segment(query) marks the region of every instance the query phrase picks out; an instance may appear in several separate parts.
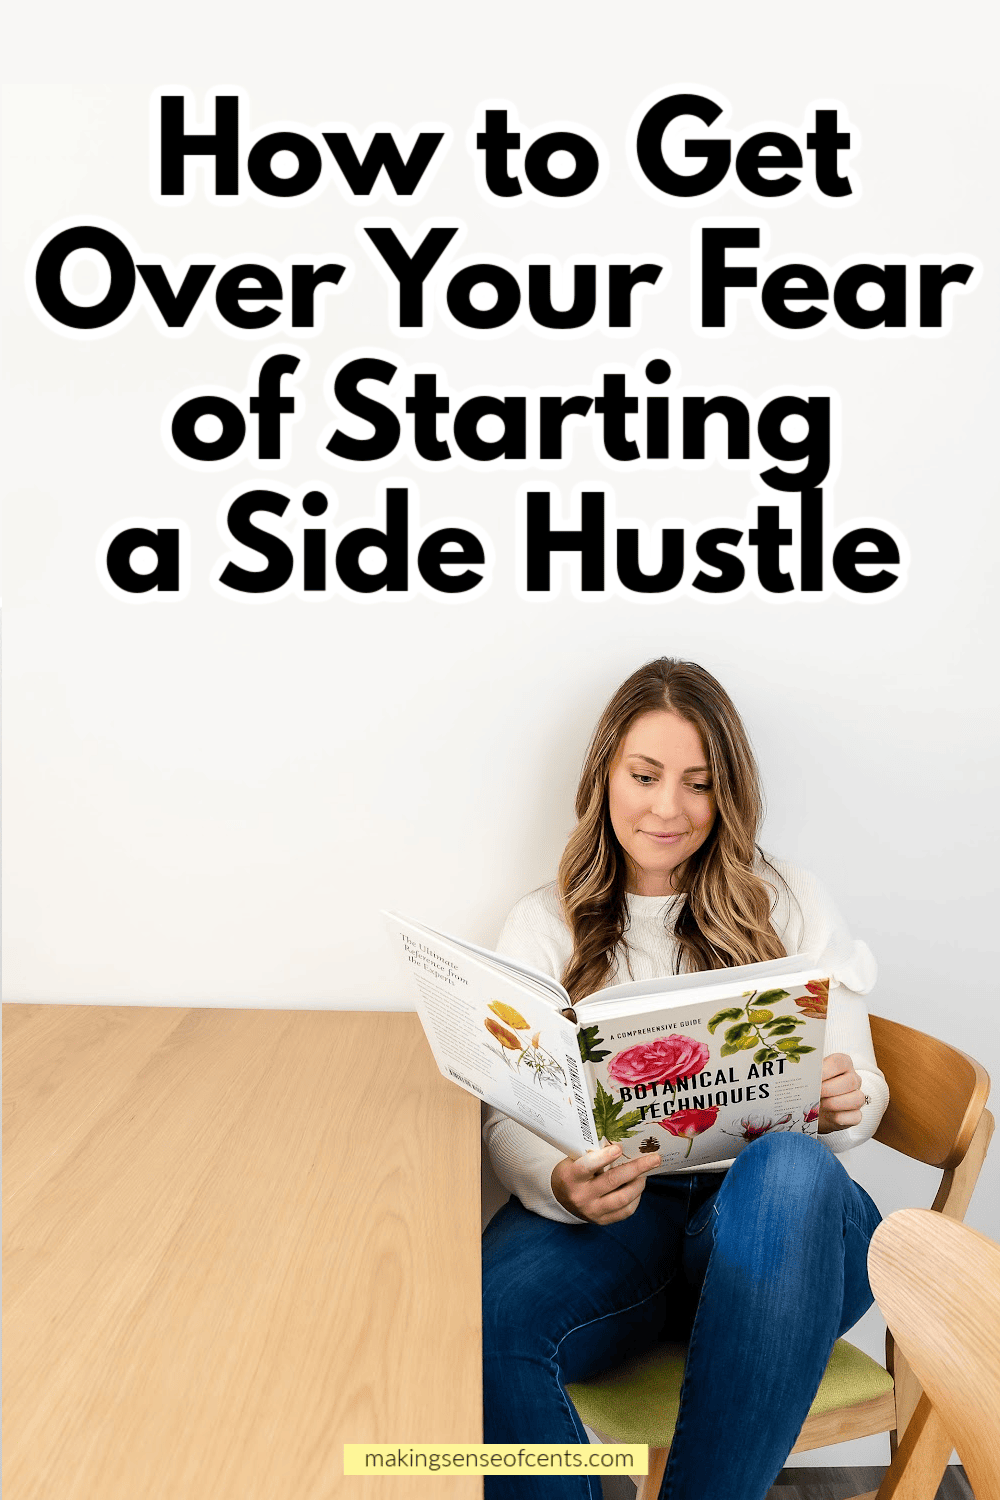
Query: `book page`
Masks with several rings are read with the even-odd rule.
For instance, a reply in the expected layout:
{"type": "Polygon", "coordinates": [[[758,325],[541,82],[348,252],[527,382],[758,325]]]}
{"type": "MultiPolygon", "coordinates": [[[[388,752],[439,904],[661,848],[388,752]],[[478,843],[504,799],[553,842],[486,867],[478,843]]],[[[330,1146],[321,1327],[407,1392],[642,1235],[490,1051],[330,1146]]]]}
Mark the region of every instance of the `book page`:
{"type": "Polygon", "coordinates": [[[729,968],[668,975],[640,981],[628,981],[607,987],[578,1003],[585,1008],[619,1005],[648,997],[682,995],[704,991],[723,992],[734,987],[748,988],[760,981],[795,980],[821,977],[822,971],[808,955],[792,954],[782,958],[729,968]]]}

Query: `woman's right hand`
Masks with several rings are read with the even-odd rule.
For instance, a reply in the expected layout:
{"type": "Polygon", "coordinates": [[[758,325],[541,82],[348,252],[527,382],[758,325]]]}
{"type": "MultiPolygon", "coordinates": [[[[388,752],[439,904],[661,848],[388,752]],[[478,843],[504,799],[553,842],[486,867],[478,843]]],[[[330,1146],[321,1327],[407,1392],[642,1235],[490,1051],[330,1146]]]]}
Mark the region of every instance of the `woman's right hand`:
{"type": "Polygon", "coordinates": [[[613,1145],[589,1152],[577,1159],[563,1158],[552,1171],[551,1182],[553,1194],[562,1206],[581,1219],[594,1224],[605,1225],[625,1219],[635,1212],[646,1181],[648,1171],[661,1165],[662,1159],[659,1154],[652,1153],[604,1170],[623,1154],[621,1145],[613,1145]]]}

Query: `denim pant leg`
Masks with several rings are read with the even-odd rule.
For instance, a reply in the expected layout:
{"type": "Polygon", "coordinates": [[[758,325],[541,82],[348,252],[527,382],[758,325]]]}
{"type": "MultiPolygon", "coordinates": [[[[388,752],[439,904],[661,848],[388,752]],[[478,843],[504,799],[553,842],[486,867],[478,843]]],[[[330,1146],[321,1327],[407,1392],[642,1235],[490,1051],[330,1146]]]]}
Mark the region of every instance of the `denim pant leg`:
{"type": "Polygon", "coordinates": [[[690,1276],[705,1275],[691,1336],[677,1428],[659,1500],[762,1500],[789,1454],[814,1397],[835,1341],[872,1305],[866,1266],[868,1244],[880,1217],[875,1205],[821,1142],[800,1134],[764,1136],[737,1156],[714,1201],[702,1215],[703,1233],[688,1236],[685,1255],[690,1276]]]}
{"type": "MultiPolygon", "coordinates": [[[[635,1215],[614,1225],[563,1224],[537,1216],[512,1199],[488,1225],[483,1242],[484,1432],[486,1442],[586,1442],[586,1433],[565,1391],[566,1383],[587,1377],[651,1346],[672,1323],[675,1295],[690,1323],[692,1298],[681,1271],[683,1231],[696,1185],[689,1180],[663,1179],[646,1187],[635,1215]]],[[[581,1474],[541,1477],[490,1476],[485,1479],[485,1500],[601,1500],[598,1478],[581,1474]]]]}

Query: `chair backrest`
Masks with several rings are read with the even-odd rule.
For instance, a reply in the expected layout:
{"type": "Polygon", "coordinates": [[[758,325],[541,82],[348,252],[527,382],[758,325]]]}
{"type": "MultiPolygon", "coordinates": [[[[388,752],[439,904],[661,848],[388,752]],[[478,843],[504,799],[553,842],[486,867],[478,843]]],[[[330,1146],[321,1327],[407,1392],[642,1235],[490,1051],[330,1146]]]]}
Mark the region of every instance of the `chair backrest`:
{"type": "MultiPolygon", "coordinates": [[[[906,1155],[942,1170],[942,1178],[932,1208],[939,1214],[960,1222],[964,1217],[987,1152],[995,1121],[985,1106],[989,1091],[989,1077],[979,1063],[950,1045],[904,1025],[873,1015],[870,1020],[876,1058],[889,1086],[890,1102],[874,1138],[906,1155]]],[[[897,1349],[890,1327],[886,1340],[886,1363],[894,1378],[896,1407],[896,1441],[901,1439],[920,1398],[920,1383],[901,1349],[897,1349]]]]}
{"type": "Polygon", "coordinates": [[[906,1155],[945,1170],[956,1168],[965,1158],[982,1115],[989,1092],[989,1076],[977,1062],[949,1044],[903,1025],[874,1015],[870,1019],[876,1058],[889,1086],[890,1102],[874,1138],[906,1155]]]}
{"type": "Polygon", "coordinates": [[[897,1342],[957,1448],[978,1500],[1000,1497],[1000,1245],[964,1225],[925,1209],[905,1209],[891,1215],[876,1230],[868,1255],[869,1280],[877,1302],[897,1342]]]}

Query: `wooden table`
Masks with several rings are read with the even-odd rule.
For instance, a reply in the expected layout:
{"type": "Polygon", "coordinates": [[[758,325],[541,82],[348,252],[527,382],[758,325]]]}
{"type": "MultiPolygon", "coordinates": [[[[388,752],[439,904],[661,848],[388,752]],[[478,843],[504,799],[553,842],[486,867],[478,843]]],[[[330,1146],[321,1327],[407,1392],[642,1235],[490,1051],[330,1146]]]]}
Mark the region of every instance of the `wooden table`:
{"type": "MultiPolygon", "coordinates": [[[[410,1014],[12,1005],[4,1006],[4,1485],[6,1500],[307,1500],[403,1496],[407,1482],[342,1476],[343,1442],[481,1441],[479,1106],[438,1074],[415,1017],[410,1014]]],[[[479,1478],[454,1476],[431,1481],[435,1498],[470,1500],[481,1493],[479,1478]]]]}

